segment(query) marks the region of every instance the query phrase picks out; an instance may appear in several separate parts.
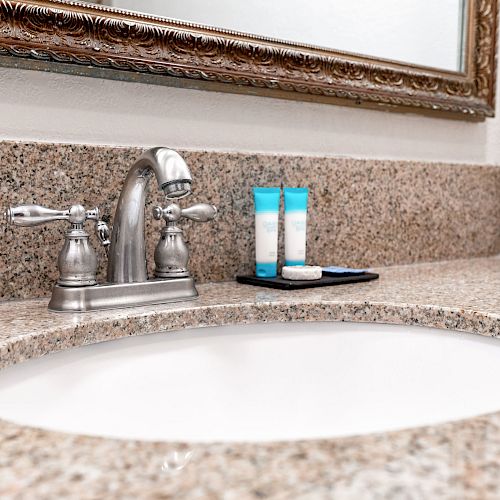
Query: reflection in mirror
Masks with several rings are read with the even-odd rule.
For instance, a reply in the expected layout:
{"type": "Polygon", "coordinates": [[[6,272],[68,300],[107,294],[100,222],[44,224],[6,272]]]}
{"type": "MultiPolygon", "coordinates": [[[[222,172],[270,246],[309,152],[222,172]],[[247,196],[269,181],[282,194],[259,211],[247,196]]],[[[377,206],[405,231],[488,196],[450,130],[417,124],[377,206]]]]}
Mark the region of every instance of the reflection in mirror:
{"type": "Polygon", "coordinates": [[[168,0],[97,0],[93,2],[113,7],[231,30],[369,56],[453,71],[464,71],[465,29],[467,18],[467,0],[334,0],[316,0],[312,2],[305,0],[253,0],[245,2],[229,0],[168,0]]]}

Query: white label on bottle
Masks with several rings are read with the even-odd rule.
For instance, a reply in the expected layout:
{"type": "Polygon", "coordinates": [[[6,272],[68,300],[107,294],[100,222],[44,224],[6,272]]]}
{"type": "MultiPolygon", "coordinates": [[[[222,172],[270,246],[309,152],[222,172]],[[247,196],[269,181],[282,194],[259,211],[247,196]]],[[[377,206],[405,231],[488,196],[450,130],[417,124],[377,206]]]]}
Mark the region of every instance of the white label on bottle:
{"type": "Polygon", "coordinates": [[[306,253],[306,233],[307,211],[290,211],[285,213],[285,260],[289,262],[292,261],[305,261],[306,253]]]}
{"type": "Polygon", "coordinates": [[[255,214],[256,251],[256,261],[259,263],[272,263],[277,261],[278,231],[278,212],[259,212],[255,214]]]}

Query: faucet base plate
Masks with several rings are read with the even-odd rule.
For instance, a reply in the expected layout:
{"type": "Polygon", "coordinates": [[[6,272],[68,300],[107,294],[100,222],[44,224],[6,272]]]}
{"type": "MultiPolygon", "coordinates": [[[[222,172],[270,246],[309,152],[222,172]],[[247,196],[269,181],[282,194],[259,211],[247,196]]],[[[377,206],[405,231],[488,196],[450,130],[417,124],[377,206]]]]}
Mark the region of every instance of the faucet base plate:
{"type": "Polygon", "coordinates": [[[189,277],[184,278],[154,279],[142,282],[111,284],[107,283],[100,285],[80,287],[67,287],[55,284],[48,307],[50,311],[63,312],[82,312],[120,308],[134,307],[191,300],[198,297],[193,278],[189,277]]]}

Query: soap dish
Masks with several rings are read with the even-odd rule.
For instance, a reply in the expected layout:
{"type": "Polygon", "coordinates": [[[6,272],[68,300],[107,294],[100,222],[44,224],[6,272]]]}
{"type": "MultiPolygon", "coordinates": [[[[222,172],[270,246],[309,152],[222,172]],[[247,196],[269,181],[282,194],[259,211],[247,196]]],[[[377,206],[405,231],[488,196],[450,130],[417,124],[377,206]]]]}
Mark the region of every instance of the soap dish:
{"type": "Polygon", "coordinates": [[[285,279],[280,276],[273,278],[264,278],[248,275],[237,276],[236,280],[238,283],[264,287],[279,289],[290,290],[339,285],[368,281],[377,279],[380,274],[368,272],[358,274],[350,274],[340,273],[336,275],[333,273],[323,274],[322,278],[315,280],[289,280],[285,279]]]}

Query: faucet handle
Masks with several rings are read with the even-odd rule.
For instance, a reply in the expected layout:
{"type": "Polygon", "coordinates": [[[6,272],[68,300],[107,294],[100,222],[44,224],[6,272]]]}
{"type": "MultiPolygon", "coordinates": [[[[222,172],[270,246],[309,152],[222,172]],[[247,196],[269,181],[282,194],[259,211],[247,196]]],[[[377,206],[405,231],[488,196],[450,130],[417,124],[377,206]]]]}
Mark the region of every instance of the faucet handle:
{"type": "Polygon", "coordinates": [[[216,218],[218,212],[216,207],[213,205],[203,203],[199,203],[187,208],[181,210],[181,217],[187,218],[196,222],[204,222],[212,220],[216,218]]]}
{"type": "Polygon", "coordinates": [[[6,223],[24,227],[32,227],[59,220],[66,220],[72,225],[65,233],[65,240],[58,257],[59,278],[57,282],[60,286],[73,287],[91,286],[97,283],[96,275],[97,271],[97,257],[94,250],[89,242],[89,235],[84,229],[84,221],[89,220],[94,220],[98,223],[100,216],[98,207],[87,211],[80,205],[73,205],[67,210],[55,210],[37,205],[22,205],[15,207],[8,208],[5,213],[6,223]]]}
{"type": "Polygon", "coordinates": [[[83,224],[88,219],[99,220],[99,212],[98,208],[86,211],[84,207],[80,205],[74,205],[66,210],[54,210],[38,205],[21,205],[16,207],[10,207],[5,211],[4,216],[7,223],[22,227],[32,227],[59,220],[66,220],[73,224],[83,224]]]}
{"type": "Polygon", "coordinates": [[[214,219],[217,214],[217,210],[215,206],[208,204],[197,204],[185,209],[181,209],[177,204],[173,203],[164,208],[156,206],[153,210],[153,217],[158,220],[165,219],[166,225],[161,231],[160,239],[154,253],[155,265],[155,278],[176,278],[189,276],[189,272],[187,267],[189,255],[189,251],[183,237],[183,232],[181,228],[177,226],[177,222],[182,218],[186,218],[198,222],[205,222],[214,219]]]}
{"type": "Polygon", "coordinates": [[[214,219],[217,215],[217,208],[213,205],[202,203],[194,205],[185,209],[181,209],[177,204],[173,203],[164,208],[160,207],[155,207],[153,210],[153,217],[157,220],[163,219],[168,223],[174,223],[178,221],[182,218],[186,218],[198,222],[205,222],[214,219]]]}

